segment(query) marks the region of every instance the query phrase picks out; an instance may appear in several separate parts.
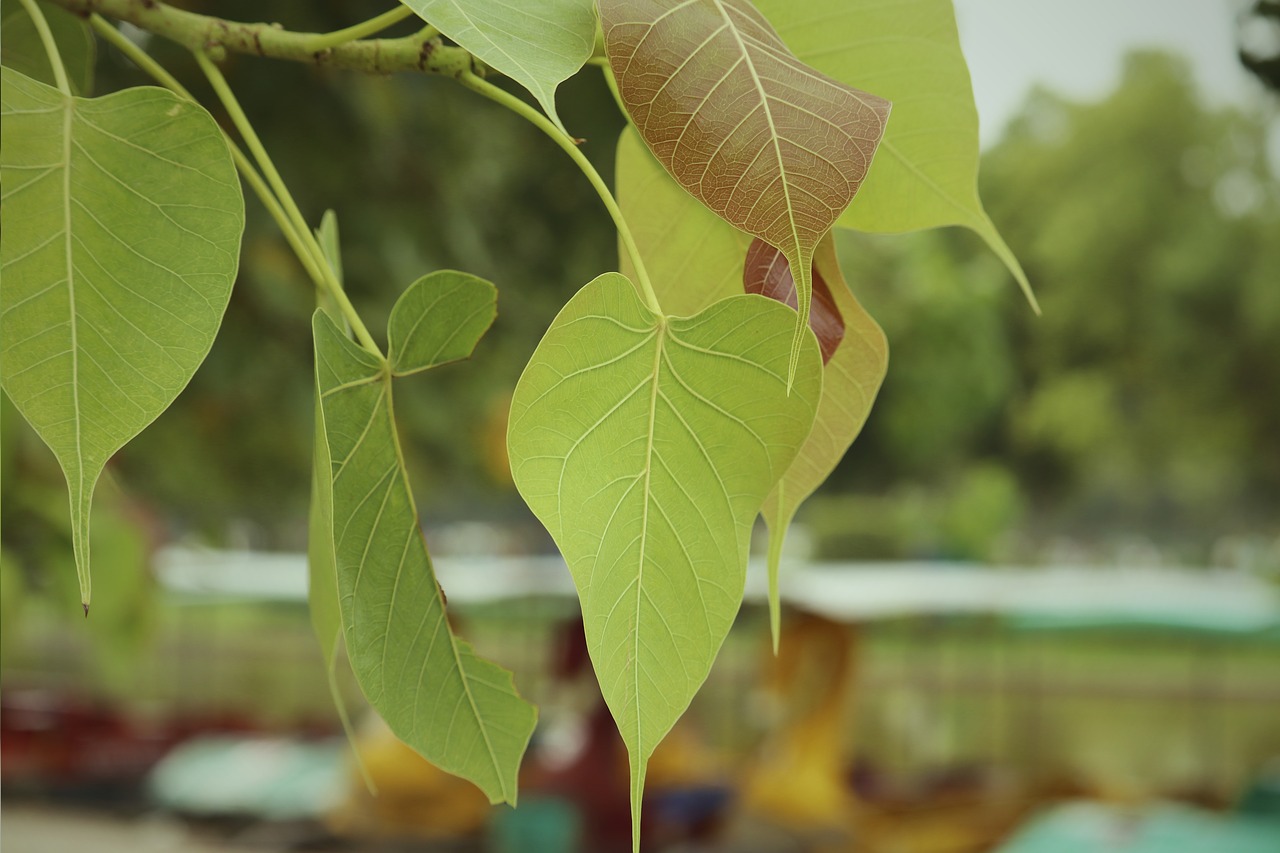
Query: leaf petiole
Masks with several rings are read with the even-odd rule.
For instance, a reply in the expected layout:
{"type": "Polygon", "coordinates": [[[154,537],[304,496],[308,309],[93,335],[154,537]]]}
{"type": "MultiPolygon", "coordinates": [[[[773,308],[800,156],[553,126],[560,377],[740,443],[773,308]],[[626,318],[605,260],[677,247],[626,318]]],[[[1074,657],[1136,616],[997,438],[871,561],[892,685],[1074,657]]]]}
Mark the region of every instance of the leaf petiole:
{"type": "Polygon", "coordinates": [[[465,71],[458,78],[463,85],[518,114],[539,128],[566,152],[587,178],[601,199],[614,222],[622,242],[633,264],[639,286],[649,308],[660,316],[665,316],[655,292],[632,234],[610,190],[594,167],[569,136],[555,126],[553,122],[541,113],[518,98],[495,86],[469,71],[465,71]]]}
{"type": "MultiPolygon", "coordinates": [[[[252,162],[238,145],[224,132],[224,138],[229,147],[238,171],[263,204],[317,288],[325,290],[322,273],[295,230],[286,213],[252,162]]],[[[98,14],[92,14],[89,19],[90,24],[99,35],[119,50],[131,61],[152,78],[176,94],[195,102],[194,96],[158,62],[98,14]]]]}
{"type": "Polygon", "coordinates": [[[34,0],[19,0],[35,25],[53,71],[57,87],[61,93],[68,97],[73,96],[59,50],[44,15],[34,0]]]}
{"type": "Polygon", "coordinates": [[[381,361],[385,362],[385,358],[340,284],[292,196],[222,74],[204,51],[195,51],[194,55],[202,71],[212,86],[285,210],[303,245],[319,267],[324,285],[351,326],[362,347],[381,361]]]}

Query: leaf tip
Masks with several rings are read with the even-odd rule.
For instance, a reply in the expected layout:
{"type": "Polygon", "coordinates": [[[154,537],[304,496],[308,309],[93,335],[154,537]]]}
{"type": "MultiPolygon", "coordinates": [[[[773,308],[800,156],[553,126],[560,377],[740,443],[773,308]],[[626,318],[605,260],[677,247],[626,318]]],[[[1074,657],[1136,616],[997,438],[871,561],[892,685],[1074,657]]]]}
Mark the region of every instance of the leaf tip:
{"type": "Polygon", "coordinates": [[[90,606],[88,601],[82,601],[83,613],[86,620],[89,614],[89,608],[90,606]]]}

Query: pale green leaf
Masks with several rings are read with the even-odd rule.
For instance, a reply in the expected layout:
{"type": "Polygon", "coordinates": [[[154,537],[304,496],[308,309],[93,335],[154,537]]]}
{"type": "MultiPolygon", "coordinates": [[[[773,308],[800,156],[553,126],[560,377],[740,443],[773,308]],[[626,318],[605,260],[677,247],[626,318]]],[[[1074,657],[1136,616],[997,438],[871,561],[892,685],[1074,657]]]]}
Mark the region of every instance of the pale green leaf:
{"type": "Polygon", "coordinates": [[[798,60],[748,0],[712,0],[674,4],[660,0],[600,0],[601,17],[606,48],[619,95],[644,142],[678,183],[728,222],[782,250],[798,274],[798,309],[792,352],[792,368],[807,328],[811,291],[810,272],[814,248],[853,199],[870,165],[889,113],[889,102],[826,76],[798,60]]]}
{"type": "MultiPolygon", "coordinates": [[[[45,2],[38,2],[39,7],[45,18],[60,54],[72,93],[76,95],[91,94],[96,53],[96,43],[86,21],[63,9],[45,2]]],[[[34,23],[24,7],[19,4],[5,4],[5,11],[0,26],[0,60],[4,65],[33,79],[51,86],[55,85],[55,78],[48,56],[34,23]]]]}
{"type": "MultiPolygon", "coordinates": [[[[618,202],[627,221],[662,306],[670,314],[689,317],[722,298],[743,293],[743,259],[752,237],[734,228],[683,190],[648,151],[633,127],[628,126],[622,131],[617,148],[616,174],[618,202]]],[[[635,280],[631,257],[620,245],[619,268],[622,273],[635,280]]]]}
{"type": "Polygon", "coordinates": [[[555,91],[559,84],[579,71],[594,50],[597,19],[594,0],[532,0],[516,3],[505,0],[401,0],[404,4],[446,36],[487,64],[526,87],[560,129],[564,130],[555,108],[555,91]]]}
{"type": "MultiPolygon", "coordinates": [[[[678,313],[694,313],[719,299],[744,292],[743,260],[751,240],[691,198],[666,173],[629,128],[624,130],[618,146],[616,171],[619,203],[629,224],[661,304],[678,313]]],[[[827,477],[862,428],[887,368],[887,345],[882,332],[849,291],[830,247],[831,235],[818,244],[814,266],[827,282],[845,324],[845,338],[824,370],[822,394],[815,423],[800,452],[767,501],[762,512],[770,529],[771,617],[777,623],[776,591],[777,565],[785,532],[798,506],[827,477]]],[[[625,271],[631,267],[627,254],[620,251],[620,266],[625,271]]]]}
{"type": "Polygon", "coordinates": [[[443,593],[436,580],[425,545],[395,431],[390,370],[382,361],[353,343],[321,309],[313,316],[318,390],[331,473],[333,542],[339,597],[348,657],[363,692],[398,737],[442,769],[472,781],[494,802],[516,803],[518,767],[536,721],[536,709],[517,694],[510,672],[476,656],[469,644],[452,634],[447,618],[443,593]]]}
{"type": "Polygon", "coordinates": [[[491,283],[470,274],[446,270],[432,273],[417,280],[404,291],[394,307],[388,322],[389,360],[394,375],[405,375],[469,357],[478,341],[493,323],[496,315],[496,290],[491,283]]]}
{"type": "Polygon", "coordinates": [[[977,184],[979,160],[978,120],[967,65],[962,55],[951,0],[904,0],[887,4],[880,0],[757,0],[757,5],[797,57],[835,79],[850,85],[866,86],[894,103],[893,115],[885,131],[878,156],[856,199],[838,220],[839,226],[880,233],[892,233],[959,224],[978,233],[1011,271],[1034,308],[1036,303],[1023,269],[987,215],[980,201],[977,184]]]}
{"type": "Polygon", "coordinates": [[[513,477],[521,494],[558,543],[579,591],[588,647],[605,698],[630,752],[633,820],[638,833],[639,806],[647,760],[702,684],[741,604],[752,523],[769,491],[791,462],[810,428],[821,389],[821,365],[815,339],[807,335],[790,395],[786,386],[794,311],[763,297],[746,294],[724,299],[691,318],[661,317],[648,310],[625,275],[606,273],[588,284],[561,311],[534,353],[514,392],[508,438],[513,477]]]}
{"type": "Polygon", "coordinates": [[[0,242],[4,286],[0,294],[3,388],[58,458],[69,484],[75,550],[83,602],[90,600],[88,527],[93,488],[108,458],[163,412],[184,388],[212,345],[235,280],[243,222],[243,198],[227,145],[216,123],[200,106],[158,88],[137,88],[96,99],[72,98],[7,68],[3,72],[1,161],[4,226],[0,242]]]}
{"type": "Polygon", "coordinates": [[[870,412],[888,367],[888,345],[883,331],[853,296],[840,270],[831,234],[818,245],[814,262],[815,281],[819,276],[827,285],[844,325],[844,337],[824,368],[822,394],[813,428],[796,458],[766,500],[762,514],[769,528],[770,542],[768,562],[770,618],[775,653],[778,645],[780,621],[778,578],[783,544],[787,530],[798,508],[830,475],[861,430],[870,412]]]}

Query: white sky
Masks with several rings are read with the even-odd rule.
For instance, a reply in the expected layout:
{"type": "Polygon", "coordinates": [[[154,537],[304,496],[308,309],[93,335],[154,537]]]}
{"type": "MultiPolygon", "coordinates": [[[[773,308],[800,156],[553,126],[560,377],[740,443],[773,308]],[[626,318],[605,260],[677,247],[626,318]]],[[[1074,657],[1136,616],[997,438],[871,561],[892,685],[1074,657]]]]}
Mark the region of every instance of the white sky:
{"type": "MultiPolygon", "coordinates": [[[[954,0],[961,40],[973,80],[984,148],[997,139],[1032,87],[1038,83],[1074,99],[1089,100],[1103,97],[1118,83],[1124,54],[1134,48],[1158,47],[1184,54],[1189,59],[1200,94],[1210,103],[1263,104],[1269,96],[1240,65],[1237,58],[1237,18],[1249,0],[954,0]]],[[[1280,132],[1271,133],[1272,164],[1280,164],[1280,132]]]]}

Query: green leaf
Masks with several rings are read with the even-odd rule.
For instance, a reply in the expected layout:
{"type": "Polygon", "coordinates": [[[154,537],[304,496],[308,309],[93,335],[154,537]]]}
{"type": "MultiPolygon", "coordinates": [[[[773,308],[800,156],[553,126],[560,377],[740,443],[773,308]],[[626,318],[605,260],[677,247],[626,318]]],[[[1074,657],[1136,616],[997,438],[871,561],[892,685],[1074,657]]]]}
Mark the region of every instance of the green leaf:
{"type": "Polygon", "coordinates": [[[560,129],[564,130],[555,107],[555,91],[560,83],[577,73],[593,52],[597,25],[594,0],[533,0],[514,4],[506,0],[401,0],[404,4],[446,36],[487,64],[526,87],[560,129]]]}
{"type": "MultiPolygon", "coordinates": [[[[96,43],[86,21],[61,8],[39,1],[39,8],[44,15],[59,51],[72,92],[76,95],[89,95],[92,90],[96,43]]],[[[0,25],[0,56],[4,65],[33,79],[51,86],[55,85],[55,79],[49,59],[34,23],[24,7],[19,6],[6,10],[0,25]]]]}
{"type": "Polygon", "coordinates": [[[510,672],[476,656],[470,645],[453,634],[448,623],[443,592],[437,583],[424,542],[395,431],[390,367],[352,342],[323,310],[316,310],[313,323],[324,438],[331,471],[333,541],[339,597],[348,656],[363,692],[398,737],[442,769],[472,781],[494,802],[516,803],[518,767],[536,721],[536,709],[517,694],[510,672]]]}
{"type": "Polygon", "coordinates": [[[730,223],[782,250],[799,275],[799,306],[788,376],[794,369],[805,333],[811,295],[810,273],[814,248],[853,199],[869,167],[889,112],[889,102],[824,76],[798,60],[748,0],[716,0],[675,5],[659,0],[601,0],[600,7],[606,48],[621,100],[650,150],[680,185],[730,223]]]}
{"type": "Polygon", "coordinates": [[[1033,307],[1039,310],[1025,273],[982,207],[977,186],[979,159],[978,121],[968,70],[960,46],[951,0],[905,0],[889,4],[878,0],[811,0],[802,4],[786,0],[757,0],[761,10],[796,55],[827,75],[850,85],[870,85],[894,104],[893,117],[886,129],[875,164],[856,199],[838,220],[839,226],[880,233],[892,233],[959,224],[977,232],[1008,267],[1033,307]]]}
{"type": "MultiPolygon", "coordinates": [[[[345,729],[349,728],[345,705],[337,691],[335,667],[336,650],[342,627],[337,588],[336,562],[333,549],[332,500],[331,465],[328,454],[328,445],[323,432],[323,415],[318,388],[315,395],[315,428],[311,493],[308,534],[309,610],[312,624],[323,653],[332,693],[345,729]]],[[[316,233],[317,240],[337,280],[342,283],[343,278],[336,217],[332,210],[326,212],[316,233]]],[[[317,296],[318,306],[347,334],[346,324],[328,291],[320,289],[317,296]]]]}
{"type": "MultiPolygon", "coordinates": [[[[778,578],[782,549],[787,530],[798,508],[828,477],[859,433],[870,412],[888,367],[888,346],[883,331],[853,296],[841,273],[832,236],[828,235],[818,246],[814,263],[814,278],[828,283],[831,296],[844,324],[844,337],[824,367],[822,393],[813,428],[796,458],[765,501],[762,513],[770,532],[768,564],[770,617],[775,654],[778,647],[780,620],[778,578]]],[[[773,270],[791,280],[790,271],[784,266],[773,270]]],[[[787,263],[774,249],[779,265],[787,263]]]]}
{"type": "Polygon", "coordinates": [[[629,750],[635,832],[647,760],[701,686],[741,604],[752,523],[769,491],[791,462],[810,428],[821,389],[821,364],[814,338],[807,334],[790,396],[786,384],[794,311],[757,295],[741,295],[722,300],[691,318],[661,317],[648,310],[625,275],[606,273],[585,286],[561,311],[534,353],[514,392],[508,438],[513,477],[521,494],[555,539],[572,573],[580,597],[588,646],[605,698],[629,750]]]}
{"type": "Polygon", "coordinates": [[[399,377],[469,357],[476,343],[490,327],[496,315],[496,288],[490,283],[470,274],[448,270],[434,272],[415,281],[401,296],[394,307],[388,322],[389,360],[393,373],[399,377]]]}
{"type": "MultiPolygon", "coordinates": [[[[341,612],[338,597],[336,560],[333,544],[331,464],[328,447],[323,431],[323,418],[318,387],[314,399],[315,418],[311,491],[308,525],[308,598],[311,621],[322,651],[330,694],[352,754],[369,792],[376,795],[376,786],[358,747],[356,735],[338,679],[337,669],[342,632],[341,612]]],[[[343,277],[336,213],[328,209],[314,235],[339,284],[343,277]]],[[[349,327],[331,293],[324,288],[317,291],[317,306],[349,337],[349,327]]]]}
{"type": "MultiPolygon", "coordinates": [[[[669,175],[646,148],[634,127],[625,127],[618,142],[616,174],[618,202],[640,252],[661,305],[670,314],[684,316],[695,314],[721,299],[742,293],[743,258],[752,238],[733,227],[687,193],[669,175]]],[[[630,254],[619,246],[619,270],[635,281],[630,254]]]]}
{"type": "Polygon", "coordinates": [[[0,295],[3,387],[23,415],[57,456],[69,484],[76,560],[84,605],[90,601],[88,529],[93,488],[108,458],[171,405],[213,345],[235,278],[244,219],[242,194],[226,142],[214,120],[199,106],[158,88],[137,88],[96,99],[72,98],[5,67],[2,86],[3,138],[0,155],[4,226],[0,242],[4,287],[0,295]]]}

